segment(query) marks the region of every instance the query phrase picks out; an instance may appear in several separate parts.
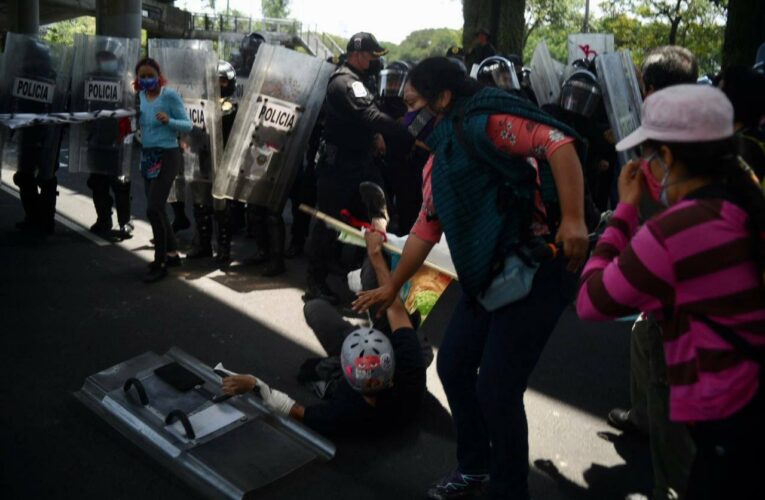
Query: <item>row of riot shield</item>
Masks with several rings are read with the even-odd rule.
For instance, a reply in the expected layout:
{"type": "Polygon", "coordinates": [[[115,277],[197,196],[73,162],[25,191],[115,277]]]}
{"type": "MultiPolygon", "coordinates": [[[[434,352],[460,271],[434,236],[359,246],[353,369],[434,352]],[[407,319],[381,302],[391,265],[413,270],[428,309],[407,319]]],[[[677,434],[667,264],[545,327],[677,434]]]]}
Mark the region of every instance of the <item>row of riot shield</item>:
{"type": "MultiPolygon", "coordinates": [[[[135,109],[137,98],[132,88],[134,78],[133,67],[139,56],[140,40],[105,36],[92,36],[77,34],[74,43],[74,61],[72,67],[70,111],[106,113],[119,109],[135,109]]],[[[120,176],[129,176],[132,169],[140,160],[140,152],[132,140],[133,132],[132,119],[128,117],[118,118],[108,118],[71,125],[69,133],[69,170],[73,173],[89,173],[120,176]]]]}
{"type": "MultiPolygon", "coordinates": [[[[33,36],[7,32],[0,83],[0,114],[26,113],[39,114],[62,112],[66,110],[71,67],[71,48],[60,45],[47,43],[33,36]]],[[[42,179],[52,176],[58,165],[58,157],[62,134],[62,126],[37,125],[15,130],[4,128],[0,132],[0,159],[2,167],[14,171],[28,170],[42,179]]]]}

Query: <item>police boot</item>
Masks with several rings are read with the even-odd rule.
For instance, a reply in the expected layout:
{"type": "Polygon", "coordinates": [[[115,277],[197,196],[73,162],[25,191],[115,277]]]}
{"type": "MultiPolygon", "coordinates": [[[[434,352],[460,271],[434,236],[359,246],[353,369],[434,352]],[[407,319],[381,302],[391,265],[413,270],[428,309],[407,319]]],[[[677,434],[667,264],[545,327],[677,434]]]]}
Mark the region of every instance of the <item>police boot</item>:
{"type": "Polygon", "coordinates": [[[256,206],[247,206],[248,237],[250,233],[251,228],[255,239],[257,249],[255,254],[246,260],[244,264],[251,265],[256,265],[264,263],[268,261],[269,243],[269,239],[267,217],[267,212],[264,208],[256,206]]]}
{"type": "Polygon", "coordinates": [[[204,205],[195,204],[193,207],[193,212],[196,225],[196,233],[192,248],[187,254],[187,258],[194,259],[212,257],[212,247],[211,243],[213,226],[212,208],[204,205]]]}
{"type": "Polygon", "coordinates": [[[185,202],[181,201],[171,202],[172,210],[173,208],[174,218],[172,224],[172,228],[175,233],[191,228],[191,223],[186,215],[185,210],[185,202]]]}
{"type": "Polygon", "coordinates": [[[281,215],[275,214],[270,214],[267,219],[268,235],[268,263],[261,273],[262,277],[273,277],[283,274],[286,270],[284,262],[285,238],[285,226],[281,215]]]}
{"type": "Polygon", "coordinates": [[[40,222],[40,227],[44,234],[52,234],[54,231],[55,221],[57,190],[57,177],[39,182],[40,188],[39,204],[40,222]]]}
{"type": "Polygon", "coordinates": [[[40,217],[39,208],[39,198],[38,187],[33,174],[19,172],[13,175],[14,184],[19,187],[20,200],[25,213],[24,220],[17,223],[16,228],[23,231],[36,230],[39,226],[40,217]]]}
{"type": "Polygon", "coordinates": [[[134,228],[131,218],[131,213],[130,208],[131,200],[130,193],[131,185],[130,181],[125,181],[117,180],[114,184],[114,202],[116,210],[120,236],[123,239],[131,238],[134,228]]]}
{"type": "Polygon", "coordinates": [[[246,217],[245,204],[239,201],[231,200],[227,202],[229,206],[231,223],[230,224],[232,234],[239,234],[246,226],[246,217]]]}
{"type": "Polygon", "coordinates": [[[90,227],[90,231],[97,234],[104,235],[108,234],[111,230],[112,226],[112,212],[111,210],[113,201],[109,193],[109,178],[103,175],[92,174],[88,177],[87,184],[92,191],[92,197],[97,217],[96,222],[90,227]]]}
{"type": "Polygon", "coordinates": [[[215,216],[217,224],[217,253],[215,259],[219,264],[224,265],[228,264],[231,259],[232,224],[232,217],[231,208],[228,203],[226,209],[215,211],[215,216]]]}

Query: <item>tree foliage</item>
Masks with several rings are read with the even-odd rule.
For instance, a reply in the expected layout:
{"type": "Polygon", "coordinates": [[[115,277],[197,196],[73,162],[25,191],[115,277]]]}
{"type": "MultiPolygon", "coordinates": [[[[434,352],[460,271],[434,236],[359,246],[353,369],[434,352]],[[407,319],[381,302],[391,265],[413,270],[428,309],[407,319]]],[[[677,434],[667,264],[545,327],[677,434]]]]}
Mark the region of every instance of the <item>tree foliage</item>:
{"type": "Polygon", "coordinates": [[[72,46],[75,34],[82,34],[95,35],[96,31],[96,25],[95,18],[90,16],[83,16],[58,22],[42,27],[42,31],[44,31],[43,37],[47,42],[52,43],[72,46]]]}
{"type": "Polygon", "coordinates": [[[263,16],[267,18],[285,19],[289,17],[290,13],[289,6],[289,0],[261,0],[261,8],[263,16]]]}
{"type": "Polygon", "coordinates": [[[461,46],[462,34],[461,30],[456,30],[445,28],[439,29],[428,29],[415,31],[411,33],[398,45],[386,42],[381,42],[382,45],[390,51],[385,59],[389,61],[402,60],[418,61],[431,56],[442,56],[446,54],[448,49],[453,46],[461,46]]]}

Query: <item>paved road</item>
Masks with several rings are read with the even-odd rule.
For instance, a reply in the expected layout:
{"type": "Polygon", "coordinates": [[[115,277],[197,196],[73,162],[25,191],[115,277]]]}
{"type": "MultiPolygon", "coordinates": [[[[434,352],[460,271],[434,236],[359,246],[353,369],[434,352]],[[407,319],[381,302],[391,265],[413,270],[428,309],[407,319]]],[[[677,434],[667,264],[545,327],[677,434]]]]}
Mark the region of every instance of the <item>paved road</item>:
{"type": "MultiPolygon", "coordinates": [[[[72,397],[87,375],[151,349],[161,354],[174,344],[210,364],[221,360],[231,369],[253,372],[303,402],[313,402],[312,395],[296,383],[294,376],[303,359],[323,352],[302,319],[301,289],[306,263],[290,262],[288,275],[268,281],[256,276],[253,269],[235,267],[226,274],[205,265],[187,265],[172,278],[150,287],[139,281],[151,256],[149,227],[139,216],[135,238],[121,243],[108,243],[82,231],[95,220],[83,178],[67,176],[64,169],[58,206],[61,219],[55,235],[43,241],[21,236],[11,228],[22,215],[18,201],[7,188],[0,192],[0,356],[7,378],[0,391],[0,431],[2,466],[0,484],[5,498],[152,499],[196,498],[194,492],[90,413],[72,397]]],[[[626,494],[649,491],[650,476],[646,444],[617,435],[601,418],[611,406],[628,401],[628,323],[583,324],[568,310],[557,327],[532,379],[526,400],[531,438],[531,491],[536,499],[586,499],[623,498],[626,494]]],[[[352,499],[365,498],[419,498],[429,484],[454,465],[454,437],[442,389],[432,366],[428,374],[429,397],[421,427],[398,437],[357,442],[339,441],[337,457],[329,463],[310,465],[260,491],[258,498],[352,499]]],[[[234,255],[240,259],[253,251],[252,243],[241,237],[235,241],[234,255]]],[[[144,212],[140,181],[133,187],[136,215],[144,212]]],[[[428,325],[437,343],[443,324],[437,318],[428,325]]]]}

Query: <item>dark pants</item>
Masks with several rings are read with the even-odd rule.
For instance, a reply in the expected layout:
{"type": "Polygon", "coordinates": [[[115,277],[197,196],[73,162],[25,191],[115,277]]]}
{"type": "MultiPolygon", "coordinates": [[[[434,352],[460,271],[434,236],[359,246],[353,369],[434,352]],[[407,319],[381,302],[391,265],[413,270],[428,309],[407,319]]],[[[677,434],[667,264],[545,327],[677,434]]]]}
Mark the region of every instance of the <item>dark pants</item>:
{"type": "MultiPolygon", "coordinates": [[[[369,156],[343,156],[342,152],[338,152],[332,161],[323,156],[317,164],[317,205],[319,210],[332,217],[339,218],[341,210],[347,209],[357,218],[367,220],[368,216],[359,193],[359,186],[362,182],[369,181],[381,184],[382,182],[379,172],[369,156]]],[[[312,227],[309,245],[309,284],[326,281],[332,261],[338,260],[339,248],[337,241],[337,232],[329,228],[323,223],[316,221],[312,227]]]]}
{"type": "Polygon", "coordinates": [[[316,179],[313,159],[308,158],[304,168],[298,175],[293,186],[290,196],[293,221],[291,229],[291,241],[293,245],[303,246],[308,237],[311,217],[299,209],[300,204],[304,204],[313,207],[316,205],[317,193],[316,179]]]}
{"type": "Polygon", "coordinates": [[[528,499],[528,430],[523,397],[529,378],[560,316],[574,296],[577,277],[565,270],[565,263],[561,258],[543,264],[537,272],[531,292],[527,297],[490,313],[464,296],[456,307],[438,354],[437,367],[452,413],[457,433],[457,455],[459,471],[465,474],[490,474],[490,493],[495,498],[528,499]]]}
{"type": "Polygon", "coordinates": [[[130,181],[124,181],[119,176],[93,173],[88,177],[87,184],[91,189],[93,193],[93,201],[99,222],[103,223],[111,227],[112,223],[112,205],[116,208],[118,223],[121,227],[130,221],[130,193],[131,185],[130,181]]]}
{"type": "Polygon", "coordinates": [[[164,150],[162,157],[162,165],[159,176],[154,179],[145,179],[145,190],[147,201],[147,217],[152,227],[155,247],[155,262],[164,262],[168,253],[177,251],[177,243],[170,223],[166,213],[165,206],[174,181],[182,167],[182,154],[179,148],[164,150]]]}
{"type": "Polygon", "coordinates": [[[762,385],[759,393],[752,402],[731,417],[721,421],[698,422],[688,427],[696,446],[696,457],[693,463],[689,480],[687,498],[691,500],[708,499],[758,498],[765,490],[765,478],[763,467],[763,446],[765,439],[763,424],[765,417],[765,404],[762,385]]]}

